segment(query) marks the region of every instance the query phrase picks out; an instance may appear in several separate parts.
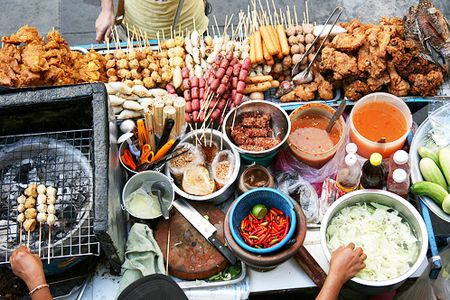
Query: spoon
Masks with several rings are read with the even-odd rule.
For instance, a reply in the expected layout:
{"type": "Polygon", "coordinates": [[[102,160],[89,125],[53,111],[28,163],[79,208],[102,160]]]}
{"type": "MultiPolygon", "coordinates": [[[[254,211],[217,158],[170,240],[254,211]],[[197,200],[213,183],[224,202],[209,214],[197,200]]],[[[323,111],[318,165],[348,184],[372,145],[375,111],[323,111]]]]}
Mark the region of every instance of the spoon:
{"type": "Polygon", "coordinates": [[[165,219],[169,219],[169,213],[168,209],[165,205],[162,200],[162,198],[164,195],[165,191],[165,187],[163,182],[161,181],[156,181],[152,186],[151,190],[152,194],[157,195],[160,206],[161,211],[164,218],[165,219]]]}
{"type": "Polygon", "coordinates": [[[344,96],[344,98],[339,105],[339,106],[334,114],[331,118],[326,129],[327,132],[330,133],[336,121],[339,119],[343,112],[346,106],[346,99],[344,96]]]}

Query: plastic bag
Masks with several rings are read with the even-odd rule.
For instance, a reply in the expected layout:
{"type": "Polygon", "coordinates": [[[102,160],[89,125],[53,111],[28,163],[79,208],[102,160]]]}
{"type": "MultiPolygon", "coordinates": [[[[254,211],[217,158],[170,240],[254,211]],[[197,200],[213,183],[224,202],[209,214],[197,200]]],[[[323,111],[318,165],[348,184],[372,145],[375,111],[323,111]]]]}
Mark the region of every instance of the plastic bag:
{"type": "Polygon", "coordinates": [[[436,280],[429,279],[430,267],[430,263],[427,267],[423,273],[412,286],[398,297],[399,300],[427,300],[446,299],[450,299],[450,246],[441,251],[440,253],[442,268],[436,280]]]}
{"type": "Polygon", "coordinates": [[[184,147],[182,146],[186,147],[190,150],[188,152],[176,158],[169,161],[168,166],[170,172],[177,182],[181,183],[182,181],[184,171],[193,166],[203,165],[205,161],[205,156],[203,152],[199,146],[197,147],[189,143],[180,143],[179,148],[184,147]]]}
{"type": "Polygon", "coordinates": [[[230,179],[230,178],[233,173],[235,166],[235,159],[232,151],[228,150],[222,150],[216,155],[212,163],[212,169],[213,179],[215,180],[217,188],[218,189],[222,188],[230,179]]]}
{"type": "Polygon", "coordinates": [[[286,194],[291,196],[295,201],[300,203],[308,223],[316,223],[320,221],[320,214],[319,199],[316,191],[312,185],[308,182],[303,179],[300,175],[289,173],[281,173],[276,176],[276,178],[278,185],[278,189],[286,194]]]}

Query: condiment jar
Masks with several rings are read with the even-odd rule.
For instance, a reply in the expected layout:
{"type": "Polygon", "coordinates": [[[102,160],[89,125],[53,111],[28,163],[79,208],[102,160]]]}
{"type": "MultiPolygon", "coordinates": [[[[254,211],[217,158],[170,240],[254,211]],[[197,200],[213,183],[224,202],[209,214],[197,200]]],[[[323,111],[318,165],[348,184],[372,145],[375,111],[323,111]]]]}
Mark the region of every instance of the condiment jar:
{"type": "Polygon", "coordinates": [[[252,165],[243,171],[239,179],[239,189],[240,193],[244,193],[248,191],[256,188],[265,187],[273,188],[275,184],[273,176],[270,173],[266,168],[260,165],[252,165]]]}

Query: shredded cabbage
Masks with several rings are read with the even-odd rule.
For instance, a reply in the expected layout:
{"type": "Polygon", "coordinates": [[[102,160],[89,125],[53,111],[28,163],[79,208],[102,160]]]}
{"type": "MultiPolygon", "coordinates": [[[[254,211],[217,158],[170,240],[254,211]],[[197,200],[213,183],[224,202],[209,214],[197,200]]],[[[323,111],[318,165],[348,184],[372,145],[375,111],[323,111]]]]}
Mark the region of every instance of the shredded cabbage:
{"type": "Polygon", "coordinates": [[[412,265],[416,262],[420,248],[420,244],[413,232],[409,224],[399,215],[398,211],[386,206],[375,203],[363,203],[344,208],[332,218],[326,233],[328,247],[331,252],[342,245],[346,245],[351,242],[362,248],[367,256],[365,261],[366,267],[355,276],[366,280],[379,281],[397,278],[409,270],[412,265]]]}

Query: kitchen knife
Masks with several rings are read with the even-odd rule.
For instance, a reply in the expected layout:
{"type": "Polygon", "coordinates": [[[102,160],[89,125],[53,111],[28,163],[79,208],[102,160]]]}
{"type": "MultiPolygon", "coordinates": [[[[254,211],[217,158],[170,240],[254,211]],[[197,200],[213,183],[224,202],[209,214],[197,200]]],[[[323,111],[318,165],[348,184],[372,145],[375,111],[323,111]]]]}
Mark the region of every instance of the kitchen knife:
{"type": "Polygon", "coordinates": [[[229,261],[232,265],[236,264],[237,260],[230,250],[217,239],[213,234],[217,231],[215,227],[207,220],[193,207],[184,199],[179,199],[175,201],[174,200],[173,205],[187,220],[194,227],[229,261]]]}

